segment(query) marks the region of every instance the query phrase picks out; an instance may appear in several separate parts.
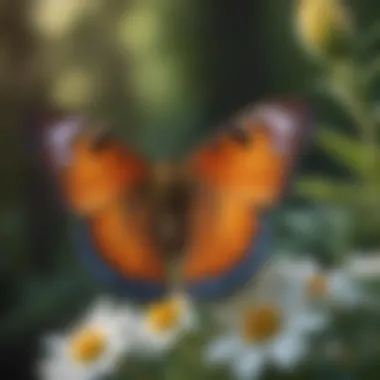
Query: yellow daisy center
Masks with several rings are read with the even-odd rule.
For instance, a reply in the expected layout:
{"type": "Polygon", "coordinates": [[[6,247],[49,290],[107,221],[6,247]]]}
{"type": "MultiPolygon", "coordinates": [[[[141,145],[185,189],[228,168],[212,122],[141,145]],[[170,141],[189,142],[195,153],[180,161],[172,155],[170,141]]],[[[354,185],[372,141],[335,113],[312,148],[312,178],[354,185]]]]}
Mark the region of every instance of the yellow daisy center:
{"type": "Polygon", "coordinates": [[[328,280],[323,274],[313,274],[308,280],[306,286],[306,290],[308,295],[313,298],[317,298],[326,295],[329,289],[329,285],[328,280]]]}
{"type": "Polygon", "coordinates": [[[281,315],[280,311],[276,307],[268,305],[269,306],[263,306],[252,308],[245,313],[243,320],[242,332],[244,339],[250,342],[262,342],[272,338],[278,333],[281,327],[282,321],[281,315]]]}
{"type": "Polygon", "coordinates": [[[159,332],[165,332],[170,330],[178,325],[181,313],[181,306],[177,300],[165,300],[151,305],[147,313],[148,324],[154,331],[159,332]]]}
{"type": "Polygon", "coordinates": [[[99,358],[104,352],[107,346],[106,337],[104,333],[96,329],[88,329],[77,332],[79,333],[75,334],[71,341],[70,347],[70,351],[73,358],[76,362],[83,363],[89,363],[99,358]]]}

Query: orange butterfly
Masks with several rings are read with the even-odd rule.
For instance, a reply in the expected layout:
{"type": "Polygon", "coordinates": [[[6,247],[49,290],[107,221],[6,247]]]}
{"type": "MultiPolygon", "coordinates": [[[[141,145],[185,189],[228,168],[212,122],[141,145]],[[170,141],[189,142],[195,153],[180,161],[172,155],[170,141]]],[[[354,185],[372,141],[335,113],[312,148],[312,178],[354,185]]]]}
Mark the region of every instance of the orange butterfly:
{"type": "Polygon", "coordinates": [[[269,257],[273,239],[267,213],[279,203],[286,190],[305,143],[312,129],[308,109],[297,101],[274,101],[259,104],[248,108],[229,122],[225,128],[179,164],[153,165],[112,137],[94,134],[84,129],[81,121],[64,120],[50,128],[47,142],[59,172],[61,187],[70,208],[76,215],[75,238],[78,251],[94,274],[130,298],[149,300],[161,297],[171,285],[169,264],[176,260],[175,271],[180,277],[180,282],[189,294],[195,298],[208,300],[227,295],[241,287],[255,275],[269,257]]]}

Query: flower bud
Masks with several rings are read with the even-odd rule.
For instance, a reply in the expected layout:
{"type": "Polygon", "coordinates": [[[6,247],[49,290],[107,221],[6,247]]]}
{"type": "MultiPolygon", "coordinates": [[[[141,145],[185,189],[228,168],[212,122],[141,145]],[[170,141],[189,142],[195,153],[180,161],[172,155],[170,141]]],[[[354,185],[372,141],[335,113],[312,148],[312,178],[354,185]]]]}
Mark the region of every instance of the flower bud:
{"type": "Polygon", "coordinates": [[[321,55],[327,57],[332,57],[337,54],[341,54],[347,51],[348,43],[352,34],[353,26],[351,18],[347,8],[343,4],[341,0],[298,0],[298,8],[296,12],[296,25],[299,37],[305,48],[314,55],[321,55]]]}

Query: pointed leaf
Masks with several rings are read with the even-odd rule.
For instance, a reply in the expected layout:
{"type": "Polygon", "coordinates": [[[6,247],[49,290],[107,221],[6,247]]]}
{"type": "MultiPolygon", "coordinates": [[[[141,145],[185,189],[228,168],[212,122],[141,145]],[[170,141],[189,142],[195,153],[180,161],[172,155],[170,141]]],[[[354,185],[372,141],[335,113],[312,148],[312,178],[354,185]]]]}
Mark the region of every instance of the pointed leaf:
{"type": "Polygon", "coordinates": [[[366,84],[371,85],[372,81],[377,79],[377,78],[380,74],[380,55],[378,55],[370,61],[364,73],[365,77],[366,84]]]}
{"type": "Polygon", "coordinates": [[[362,198],[360,195],[361,188],[357,185],[348,183],[332,181],[326,178],[305,178],[298,181],[295,185],[296,192],[301,196],[312,200],[338,204],[352,204],[356,205],[360,203],[362,198]]]}
{"type": "Polygon", "coordinates": [[[318,135],[318,140],[322,148],[340,163],[353,173],[364,177],[366,173],[366,146],[353,138],[331,129],[323,128],[318,135]]]}
{"type": "Polygon", "coordinates": [[[380,39],[380,22],[376,22],[370,26],[367,31],[365,31],[359,39],[359,44],[360,50],[364,52],[371,49],[380,39]]]}

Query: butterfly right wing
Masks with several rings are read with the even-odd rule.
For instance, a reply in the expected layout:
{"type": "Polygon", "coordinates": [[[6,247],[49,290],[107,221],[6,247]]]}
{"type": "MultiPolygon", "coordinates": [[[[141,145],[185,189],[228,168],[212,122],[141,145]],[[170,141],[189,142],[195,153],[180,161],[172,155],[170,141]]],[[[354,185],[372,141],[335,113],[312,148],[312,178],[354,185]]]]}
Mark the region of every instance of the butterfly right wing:
{"type": "Polygon", "coordinates": [[[185,280],[188,290],[194,298],[209,300],[231,294],[243,286],[255,276],[270,256],[273,239],[269,221],[269,212],[279,205],[295,172],[295,167],[300,159],[300,153],[308,138],[312,125],[309,121],[309,112],[307,107],[297,101],[272,101],[262,103],[246,110],[233,119],[229,127],[216,135],[214,140],[199,149],[190,159],[190,169],[201,190],[195,194],[185,264],[185,280]]]}
{"type": "Polygon", "coordinates": [[[273,241],[273,237],[268,217],[261,214],[254,206],[231,195],[210,193],[210,195],[203,193],[197,195],[193,207],[190,236],[184,273],[188,291],[191,296],[199,300],[208,301],[228,297],[248,283],[252,277],[256,275],[269,258],[273,241]]]}

